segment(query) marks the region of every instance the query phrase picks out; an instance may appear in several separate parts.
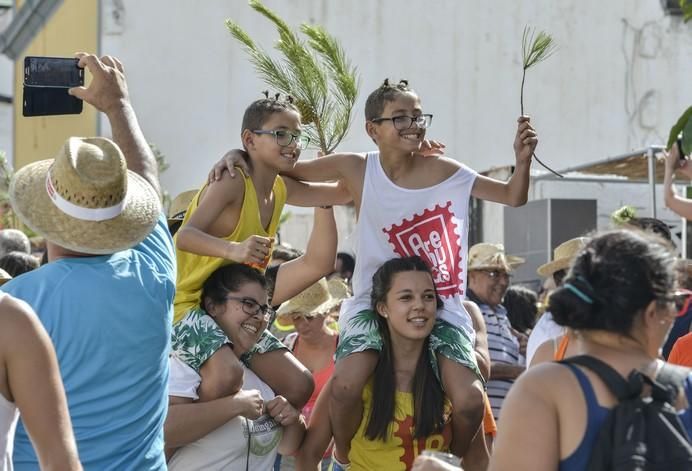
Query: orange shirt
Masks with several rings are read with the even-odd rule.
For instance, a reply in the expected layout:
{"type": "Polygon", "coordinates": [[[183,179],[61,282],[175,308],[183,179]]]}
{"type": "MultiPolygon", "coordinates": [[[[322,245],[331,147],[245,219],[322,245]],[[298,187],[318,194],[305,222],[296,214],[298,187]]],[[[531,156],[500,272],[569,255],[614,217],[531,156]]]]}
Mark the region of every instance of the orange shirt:
{"type": "Polygon", "coordinates": [[[692,333],[688,333],[677,340],[673,346],[667,362],[688,367],[692,367],[692,333]]]}

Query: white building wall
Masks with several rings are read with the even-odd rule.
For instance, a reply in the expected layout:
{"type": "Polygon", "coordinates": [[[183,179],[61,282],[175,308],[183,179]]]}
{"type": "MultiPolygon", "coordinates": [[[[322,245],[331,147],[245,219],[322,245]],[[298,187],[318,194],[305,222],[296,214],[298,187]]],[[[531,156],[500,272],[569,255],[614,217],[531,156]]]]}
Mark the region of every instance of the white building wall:
{"type": "MultiPolygon", "coordinates": [[[[692,68],[692,25],[664,15],[658,0],[497,0],[434,0],[423,2],[392,0],[266,0],[266,4],[294,26],[305,20],[322,24],[339,39],[361,73],[361,90],[350,135],[339,149],[364,152],[374,147],[365,134],[362,110],[367,94],[386,77],[407,78],[423,99],[424,108],[435,115],[429,136],[447,143],[448,154],[479,170],[513,163],[512,143],[519,109],[519,88],[521,77],[520,45],[523,26],[528,22],[553,34],[559,48],[553,57],[528,72],[525,99],[526,109],[540,133],[539,157],[560,169],[662,142],[671,124],[692,100],[692,87],[688,87],[692,68]]],[[[101,52],[119,56],[126,65],[131,94],[146,136],[164,152],[172,166],[162,177],[163,184],[172,194],[201,184],[211,164],[229,148],[238,147],[240,120],[245,107],[266,87],[256,77],[239,45],[232,39],[222,23],[230,16],[243,26],[256,41],[269,48],[277,36],[273,28],[242,0],[206,0],[202,3],[177,0],[102,0],[102,25],[101,52]]],[[[293,218],[305,222],[309,217],[293,218]]]]}
{"type": "MultiPolygon", "coordinates": [[[[5,152],[8,157],[12,156],[13,142],[13,104],[0,101],[0,152],[5,152]]],[[[13,79],[14,77],[13,64],[6,56],[0,54],[0,95],[10,98],[13,94],[13,79]]],[[[0,10],[0,32],[4,31],[9,24],[12,18],[12,10],[0,10]]]]}

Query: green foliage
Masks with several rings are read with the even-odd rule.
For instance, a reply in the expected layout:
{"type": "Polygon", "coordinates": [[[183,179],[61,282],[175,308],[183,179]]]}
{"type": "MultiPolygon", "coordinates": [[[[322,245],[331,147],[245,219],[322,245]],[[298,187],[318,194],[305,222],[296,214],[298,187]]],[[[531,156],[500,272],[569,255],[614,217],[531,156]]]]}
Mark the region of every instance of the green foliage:
{"type": "Polygon", "coordinates": [[[629,223],[632,219],[636,218],[636,209],[631,206],[624,206],[611,214],[611,219],[615,224],[621,225],[629,223]]]}
{"type": "Polygon", "coordinates": [[[687,155],[692,152],[692,118],[692,106],[690,106],[680,117],[674,126],[671,128],[666,146],[667,149],[670,149],[678,138],[682,133],[683,148],[683,152],[687,155]]]}
{"type": "MultiPolygon", "coordinates": [[[[520,91],[520,106],[521,114],[524,115],[524,88],[526,75],[526,71],[533,66],[545,60],[555,52],[557,47],[553,40],[552,36],[542,30],[536,33],[535,30],[527,25],[524,28],[522,36],[522,64],[523,70],[520,91]]],[[[542,162],[534,152],[533,158],[543,167],[555,175],[562,178],[563,176],[542,162]]]]}
{"type": "Polygon", "coordinates": [[[550,35],[544,31],[539,31],[537,34],[534,29],[528,26],[525,26],[522,37],[522,44],[523,66],[525,70],[543,61],[551,56],[556,50],[556,45],[550,35]]]}
{"type": "Polygon", "coordinates": [[[679,4],[681,9],[682,9],[684,22],[688,22],[691,18],[692,20],[692,0],[679,0],[679,4]]]}
{"type": "Polygon", "coordinates": [[[687,122],[683,130],[682,135],[681,141],[682,151],[685,156],[692,154],[692,119],[687,121],[687,122]]]}
{"type": "Polygon", "coordinates": [[[307,38],[306,42],[276,14],[257,0],[250,0],[250,6],[274,24],[279,36],[274,48],[280,52],[282,57],[275,59],[254,42],[244,30],[231,19],[226,20],[226,26],[233,37],[242,44],[257,73],[266,84],[283,94],[292,97],[301,114],[306,133],[325,155],[334,151],[346,134],[350,125],[353,107],[358,93],[358,79],[356,67],[352,66],[340,44],[322,26],[302,24],[300,30],[307,38]]]}

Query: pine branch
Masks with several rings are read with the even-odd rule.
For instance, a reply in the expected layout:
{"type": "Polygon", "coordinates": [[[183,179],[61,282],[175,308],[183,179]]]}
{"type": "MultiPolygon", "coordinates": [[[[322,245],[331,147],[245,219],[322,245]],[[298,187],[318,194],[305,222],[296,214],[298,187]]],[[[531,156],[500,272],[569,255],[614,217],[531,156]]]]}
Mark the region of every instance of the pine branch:
{"type": "Polygon", "coordinates": [[[257,0],[249,0],[250,7],[267,18],[268,19],[275,24],[279,32],[281,40],[287,43],[298,43],[299,41],[297,37],[286,23],[277,15],[273,11],[266,7],[260,2],[257,0]]]}
{"type": "MultiPolygon", "coordinates": [[[[533,66],[545,60],[553,54],[556,50],[556,46],[551,36],[544,31],[540,31],[535,35],[535,29],[525,26],[522,36],[522,47],[523,69],[521,86],[520,91],[520,103],[521,115],[524,115],[524,90],[526,71],[533,66]]],[[[538,163],[546,169],[561,178],[565,177],[542,162],[534,151],[533,156],[538,163]]]]}
{"type": "Polygon", "coordinates": [[[326,154],[332,152],[346,135],[351,121],[351,113],[358,93],[358,81],[356,68],[352,66],[339,43],[323,27],[303,24],[300,29],[307,38],[307,42],[302,40],[280,17],[257,0],[250,0],[250,6],[276,26],[279,38],[274,47],[281,55],[281,59],[273,59],[265,52],[232,20],[227,20],[226,25],[233,37],[241,43],[256,71],[263,81],[283,94],[293,96],[302,116],[306,135],[326,154]]]}
{"type": "Polygon", "coordinates": [[[556,46],[551,36],[544,31],[540,31],[536,34],[534,29],[527,26],[525,26],[522,37],[523,68],[527,69],[549,58],[556,50],[556,46]]]}

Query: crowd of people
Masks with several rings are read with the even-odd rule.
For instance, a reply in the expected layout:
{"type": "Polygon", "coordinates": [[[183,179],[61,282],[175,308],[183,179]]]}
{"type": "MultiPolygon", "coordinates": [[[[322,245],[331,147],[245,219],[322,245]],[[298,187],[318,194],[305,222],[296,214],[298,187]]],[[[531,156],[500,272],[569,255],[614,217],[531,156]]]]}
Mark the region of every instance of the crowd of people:
{"type": "MultiPolygon", "coordinates": [[[[212,167],[206,183],[175,198],[166,216],[162,210],[156,163],[130,103],[123,65],[115,57],[78,54],[79,64],[93,75],[90,84],[69,91],[106,115],[113,139],[68,137],[52,159],[30,164],[16,172],[10,187],[11,207],[24,224],[45,241],[45,260],[39,260],[22,231],[0,230],[0,470],[58,469],[289,470],[591,470],[615,446],[606,441],[606,426],[636,409],[622,406],[643,396],[639,409],[653,407],[680,443],[674,453],[652,453],[665,445],[645,442],[633,456],[691,470],[692,375],[692,314],[691,267],[677,257],[668,227],[656,220],[634,218],[612,231],[581,236],[556,246],[552,259],[537,270],[549,289],[540,296],[526,287],[511,285],[513,271],[526,261],[507,253],[501,244],[479,243],[468,248],[469,200],[473,197],[517,207],[527,201],[530,164],[539,138],[527,115],[519,117],[514,142],[514,172],[508,181],[495,181],[444,155],[444,145],[425,138],[433,116],[424,113],[421,99],[407,81],[385,81],[368,95],[365,107],[366,131],[378,150],[364,154],[342,152],[303,162],[298,159],[310,142],[302,131],[301,114],[290,97],[265,97],[252,102],[243,113],[240,149],[232,149],[212,167]],[[280,217],[285,204],[314,207],[314,225],[304,252],[276,243],[280,217]],[[332,206],[353,203],[358,218],[354,238],[357,257],[337,252],[338,236],[332,206]],[[628,396],[611,384],[632,387],[628,396]]],[[[675,172],[692,178],[692,168],[674,147],[666,157],[665,204],[684,217],[692,218],[692,201],[676,195],[671,182],[675,172]]]]}

